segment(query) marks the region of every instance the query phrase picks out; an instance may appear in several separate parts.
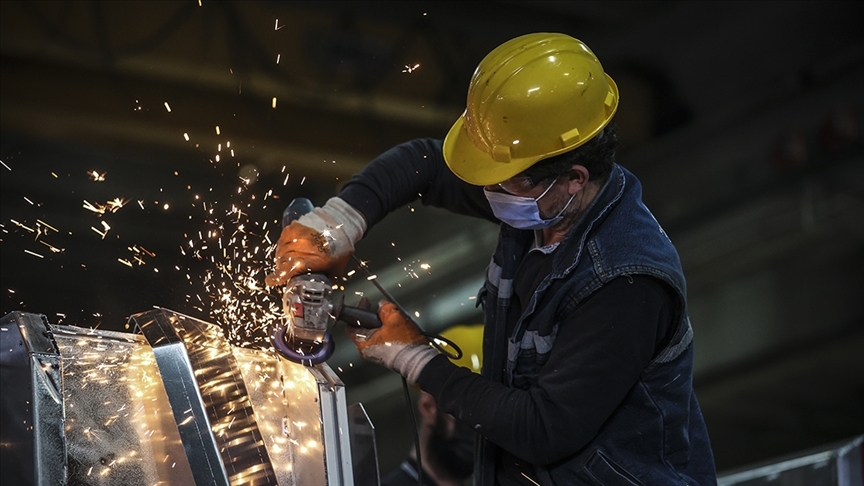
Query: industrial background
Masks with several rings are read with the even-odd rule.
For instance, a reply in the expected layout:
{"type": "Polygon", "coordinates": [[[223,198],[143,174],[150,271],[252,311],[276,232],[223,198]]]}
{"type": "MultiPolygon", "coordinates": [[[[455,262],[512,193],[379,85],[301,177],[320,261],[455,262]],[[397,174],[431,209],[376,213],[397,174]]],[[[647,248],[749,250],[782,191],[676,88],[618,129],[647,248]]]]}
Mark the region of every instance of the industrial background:
{"type": "MultiPolygon", "coordinates": [[[[721,472],[864,433],[864,119],[864,9],[860,2],[519,1],[487,2],[256,2],[196,0],[152,2],[46,2],[0,1],[0,115],[2,172],[2,315],[17,310],[45,314],[52,323],[126,331],[127,316],[160,306],[222,324],[236,341],[258,342],[280,293],[262,286],[282,209],[297,196],[322,205],[352,174],[389,147],[416,137],[442,137],[464,108],[468,80],[481,57],[504,40],[532,31],[564,32],[587,42],[620,87],[621,103],[617,119],[624,145],[618,160],[644,181],[646,202],[679,249],[688,280],[690,312],[696,337],[696,386],[721,472]]],[[[404,207],[371,231],[356,251],[380,281],[430,331],[454,324],[481,322],[474,298],[496,239],[496,226],[417,205],[404,207]]],[[[329,363],[345,381],[349,402],[362,401],[375,424],[382,473],[394,469],[411,444],[411,427],[398,376],[362,362],[337,328],[337,353],[329,363]]],[[[346,300],[381,297],[359,271],[344,282],[346,300]]]]}

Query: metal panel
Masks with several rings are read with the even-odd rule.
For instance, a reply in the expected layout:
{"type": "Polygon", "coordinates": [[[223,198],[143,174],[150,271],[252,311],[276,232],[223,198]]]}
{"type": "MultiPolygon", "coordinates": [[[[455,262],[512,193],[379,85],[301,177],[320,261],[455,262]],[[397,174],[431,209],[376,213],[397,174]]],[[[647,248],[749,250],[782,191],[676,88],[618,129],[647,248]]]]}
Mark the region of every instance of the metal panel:
{"type": "Polygon", "coordinates": [[[326,364],[320,364],[308,369],[317,378],[321,400],[321,411],[328,484],[338,484],[348,486],[353,486],[353,469],[351,461],[350,441],[344,385],[326,364]]]}
{"type": "Polygon", "coordinates": [[[4,484],[39,485],[52,485],[65,484],[66,470],[66,459],[62,389],[61,358],[53,339],[46,319],[41,315],[13,312],[0,319],[0,387],[4,391],[0,396],[0,430],[2,446],[0,450],[0,466],[3,472],[4,484]]]}
{"type": "Polygon", "coordinates": [[[241,348],[233,348],[234,354],[239,364],[265,444],[270,455],[279,485],[328,485],[325,467],[319,392],[316,382],[305,367],[279,359],[272,351],[241,348]]]}
{"type": "Polygon", "coordinates": [[[2,478],[17,484],[102,486],[115,484],[204,485],[378,485],[373,429],[360,405],[353,406],[359,425],[349,424],[343,384],[326,363],[310,368],[284,359],[271,349],[252,349],[229,346],[220,327],[165,309],[155,309],[129,318],[142,334],[122,333],[48,324],[43,316],[15,312],[2,319],[0,366],[3,385],[2,478]],[[365,470],[374,474],[358,484],[352,465],[352,444],[362,444],[365,470]]]}
{"type": "Polygon", "coordinates": [[[193,484],[193,477],[156,363],[154,354],[141,335],[64,326],[51,326],[62,359],[63,369],[63,398],[66,420],[66,442],[68,469],[67,483],[82,486],[112,486],[118,484],[167,485],[184,486],[193,484]]]}
{"type": "Polygon", "coordinates": [[[138,327],[152,346],[197,484],[234,485],[277,484],[275,473],[258,427],[241,373],[230,346],[219,327],[166,309],[157,309],[131,316],[130,321],[138,327]]]}
{"type": "Polygon", "coordinates": [[[352,461],[355,486],[380,486],[380,480],[374,427],[361,403],[354,403],[348,407],[348,415],[351,444],[352,461]]]}

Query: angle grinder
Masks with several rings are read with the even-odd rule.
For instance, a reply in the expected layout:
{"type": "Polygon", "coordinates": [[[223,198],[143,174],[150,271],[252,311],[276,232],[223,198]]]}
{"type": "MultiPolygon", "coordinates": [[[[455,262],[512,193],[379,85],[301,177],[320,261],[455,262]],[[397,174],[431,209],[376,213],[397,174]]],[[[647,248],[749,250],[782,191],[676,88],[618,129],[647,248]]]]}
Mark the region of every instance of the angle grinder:
{"type": "MultiPolygon", "coordinates": [[[[283,310],[287,319],[275,325],[271,334],[271,342],[276,350],[288,360],[308,366],[319,364],[330,358],[335,350],[335,344],[328,330],[329,321],[332,316],[334,322],[343,322],[348,325],[371,329],[380,327],[381,323],[376,313],[369,310],[344,305],[344,296],[334,305],[332,301],[334,283],[325,275],[318,273],[307,273],[294,276],[288,282],[283,292],[283,310]]],[[[282,221],[283,228],[304,214],[312,211],[314,207],[310,200],[305,198],[295,198],[283,212],[282,221]]]]}

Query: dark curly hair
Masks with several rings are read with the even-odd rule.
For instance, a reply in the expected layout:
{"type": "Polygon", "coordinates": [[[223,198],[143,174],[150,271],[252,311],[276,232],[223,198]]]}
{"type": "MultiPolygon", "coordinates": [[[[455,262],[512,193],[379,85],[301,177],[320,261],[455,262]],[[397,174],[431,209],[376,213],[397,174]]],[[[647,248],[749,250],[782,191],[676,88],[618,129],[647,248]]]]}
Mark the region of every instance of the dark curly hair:
{"type": "Polygon", "coordinates": [[[602,185],[608,179],[615,161],[615,153],[620,144],[617,127],[613,121],[600,132],[586,143],[573,150],[545,159],[541,160],[521,173],[529,177],[533,185],[558,177],[569,172],[574,164],[582,165],[588,170],[591,180],[597,182],[602,185]]]}

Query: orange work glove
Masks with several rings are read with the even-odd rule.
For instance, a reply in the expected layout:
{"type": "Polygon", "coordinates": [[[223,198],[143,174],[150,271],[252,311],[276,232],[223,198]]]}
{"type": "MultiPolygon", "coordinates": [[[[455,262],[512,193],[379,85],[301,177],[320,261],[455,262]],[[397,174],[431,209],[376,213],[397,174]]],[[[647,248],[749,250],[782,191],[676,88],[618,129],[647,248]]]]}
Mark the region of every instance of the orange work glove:
{"type": "Polygon", "coordinates": [[[275,271],[266,277],[266,285],[271,286],[283,285],[295,275],[302,273],[324,273],[332,279],[339,278],[354,250],[354,245],[362,236],[366,228],[365,220],[362,214],[338,197],[333,197],[323,206],[303,215],[282,230],[275,252],[275,271]]]}
{"type": "Polygon", "coordinates": [[[324,273],[332,279],[339,277],[343,272],[352,253],[346,252],[341,255],[335,255],[330,251],[335,248],[330,242],[325,234],[294,221],[288,226],[283,229],[277,244],[275,259],[275,271],[271,274],[266,276],[266,285],[271,286],[283,285],[295,275],[309,272],[324,273]]]}
{"type": "Polygon", "coordinates": [[[358,348],[361,356],[368,361],[384,366],[402,375],[412,384],[416,384],[422,370],[431,359],[438,355],[437,351],[433,348],[417,326],[402,313],[394,303],[383,300],[379,303],[378,315],[382,323],[382,327],[375,329],[368,329],[352,326],[346,326],[346,332],[358,348]]]}

